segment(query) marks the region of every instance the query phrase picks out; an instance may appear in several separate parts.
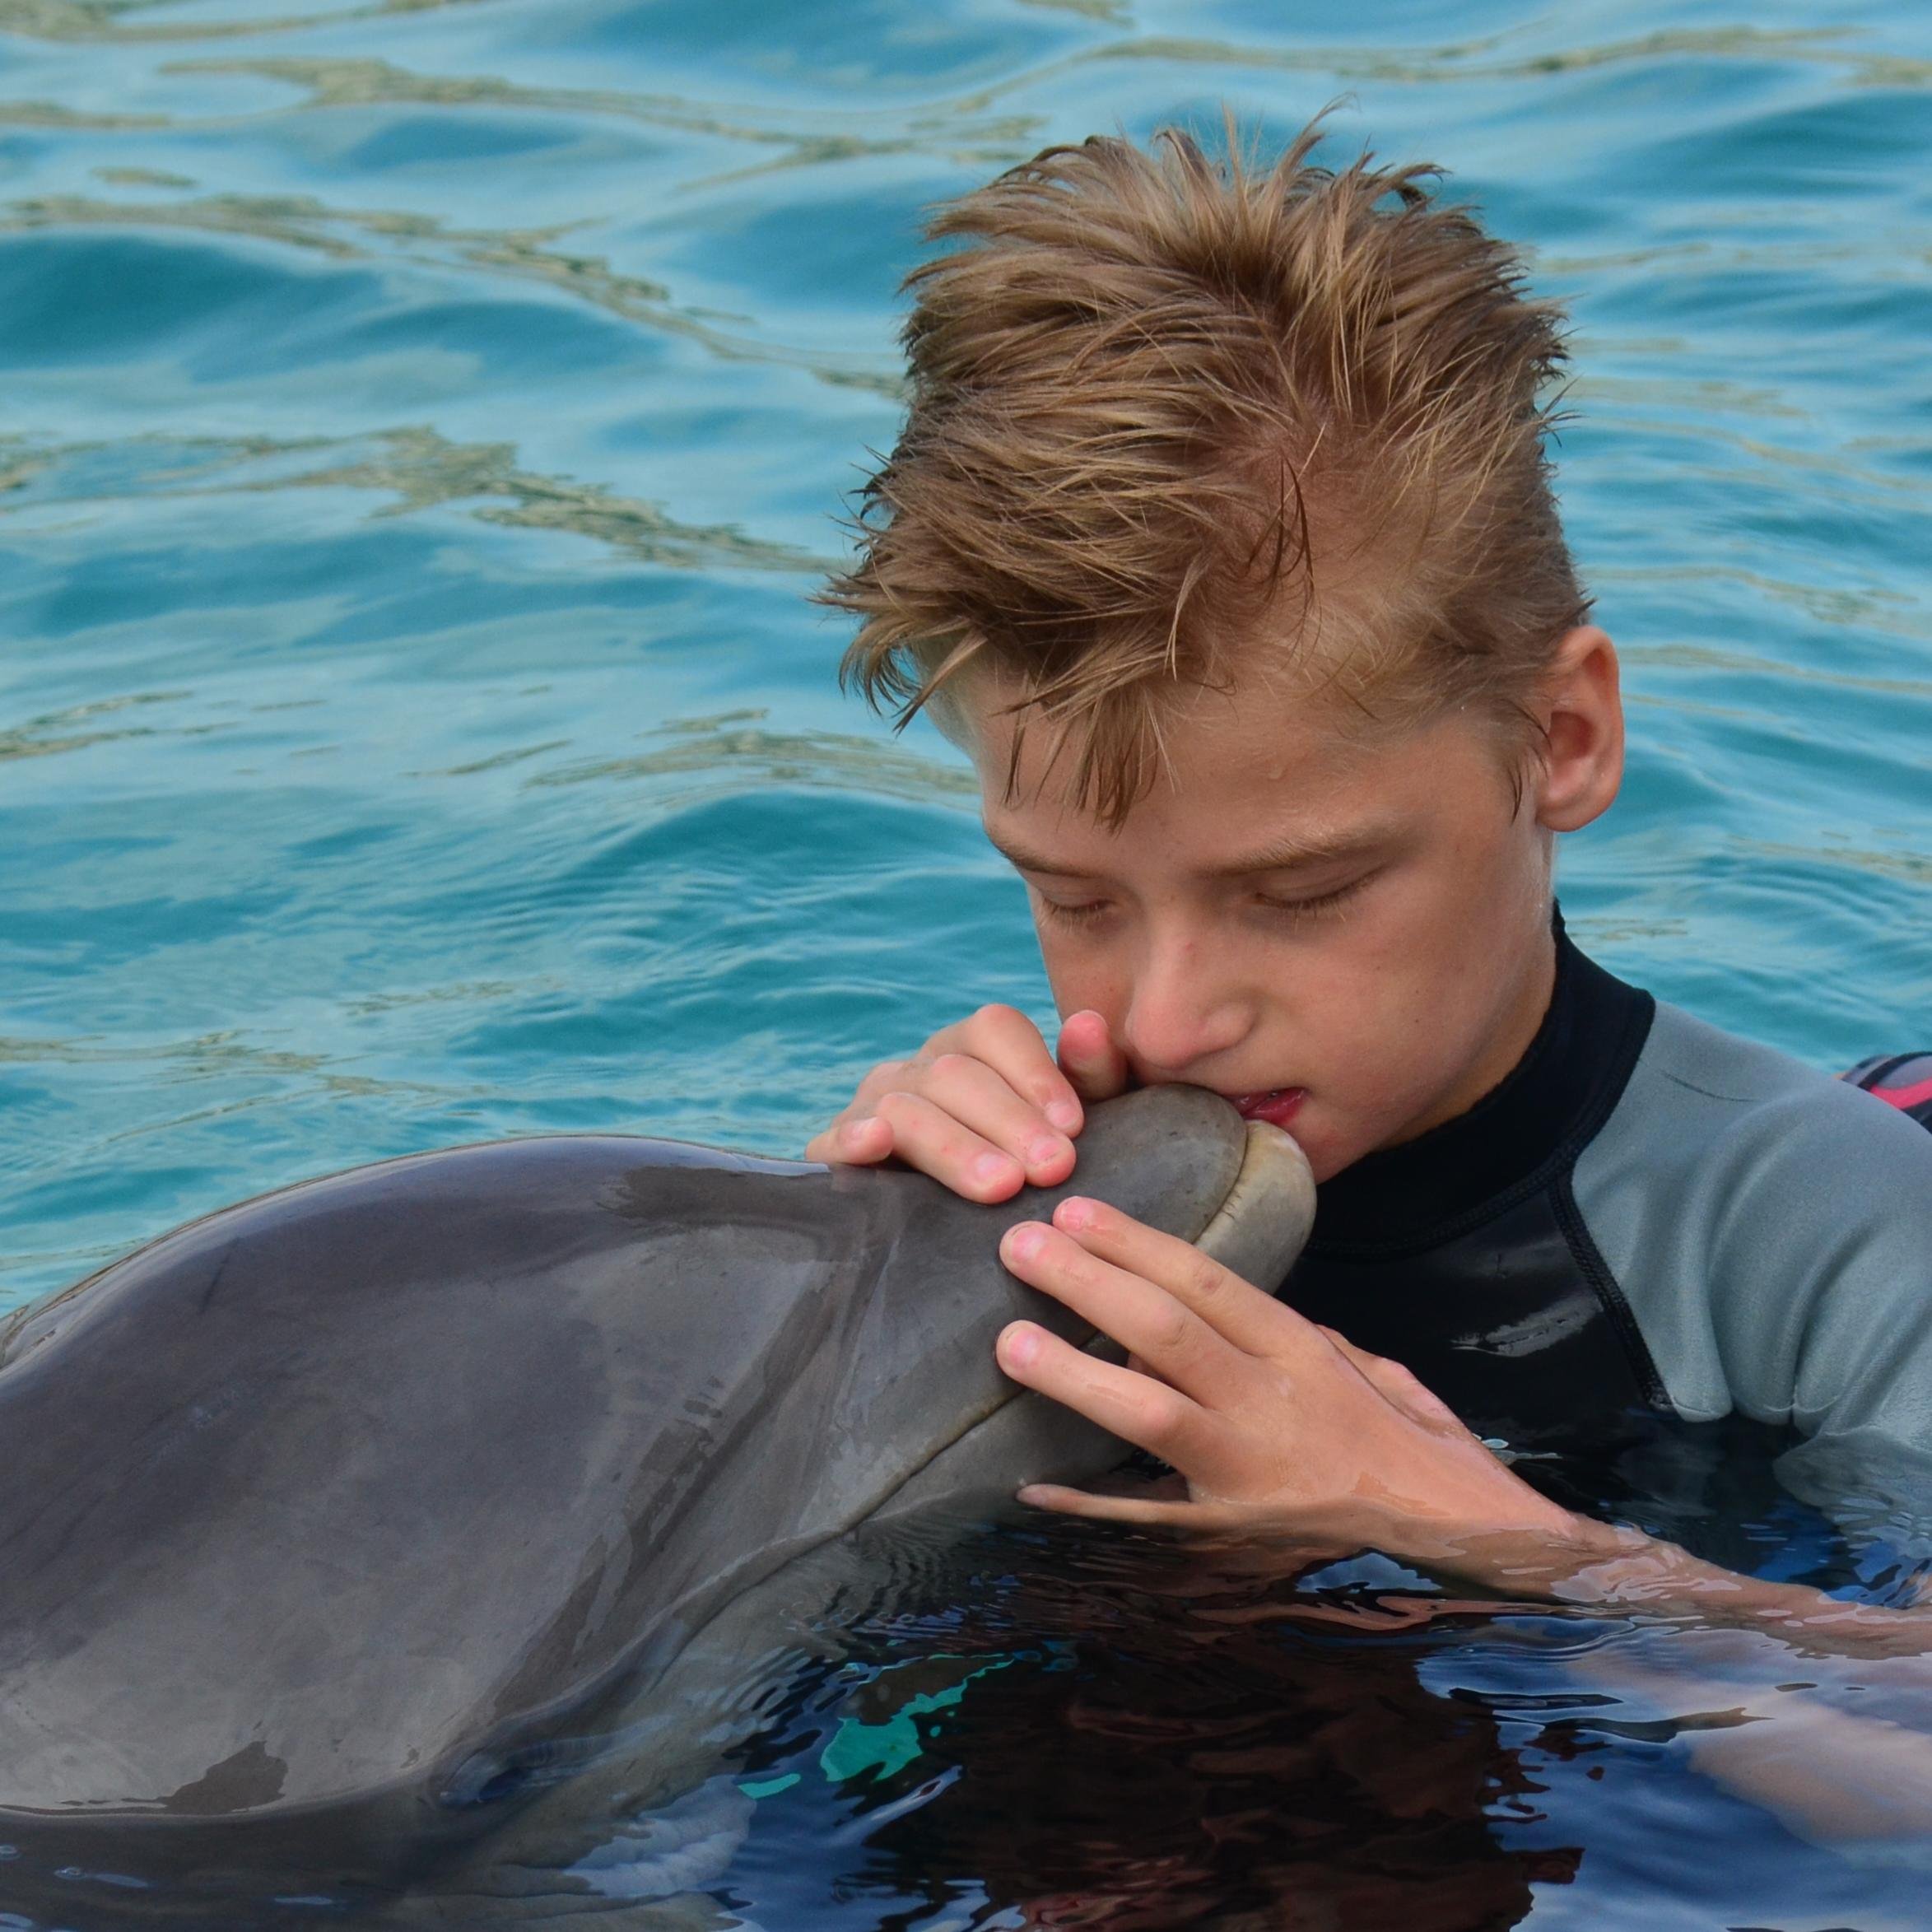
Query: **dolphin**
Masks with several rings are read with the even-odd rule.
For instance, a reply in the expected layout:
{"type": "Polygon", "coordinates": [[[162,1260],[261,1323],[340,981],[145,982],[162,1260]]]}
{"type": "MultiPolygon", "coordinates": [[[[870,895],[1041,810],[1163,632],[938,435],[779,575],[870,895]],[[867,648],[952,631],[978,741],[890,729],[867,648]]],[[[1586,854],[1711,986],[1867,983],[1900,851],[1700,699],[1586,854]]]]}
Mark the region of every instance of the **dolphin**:
{"type": "MultiPolygon", "coordinates": [[[[1085,1480],[1120,1463],[1120,1442],[1002,1376],[991,1347],[1000,1326],[1022,1313],[1084,1346],[1113,1346],[999,1266],[999,1235],[1074,1189],[1030,1189],[996,1208],[968,1203],[910,1170],[830,1166],[614,1134],[498,1142],[395,1159],[285,1189],[193,1222],[7,1322],[0,1339],[0,1905],[79,1901],[74,1875],[99,1878],[98,1918],[205,1913],[240,1886],[286,1900],[401,1897],[486,1841],[618,1712],[643,1710],[680,1655],[742,1643],[774,1578],[810,1575],[810,1552],[895,1515],[968,1506],[1033,1478],[1085,1480]]],[[[1313,1220],[1314,1184],[1293,1141],[1201,1089],[1164,1086],[1096,1106],[1080,1141],[1077,1185],[1271,1286],[1284,1276],[1313,1220]]]]}

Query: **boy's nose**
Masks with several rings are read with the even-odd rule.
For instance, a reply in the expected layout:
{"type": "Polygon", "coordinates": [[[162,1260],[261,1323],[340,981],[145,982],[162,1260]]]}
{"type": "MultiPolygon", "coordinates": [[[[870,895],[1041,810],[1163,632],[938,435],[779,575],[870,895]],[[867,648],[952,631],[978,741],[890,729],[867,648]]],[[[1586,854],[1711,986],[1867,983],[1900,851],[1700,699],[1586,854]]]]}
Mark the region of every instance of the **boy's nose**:
{"type": "Polygon", "coordinates": [[[1121,1043],[1134,1068],[1143,1078],[1182,1079],[1199,1078],[1196,1070],[1241,1044],[1254,1022],[1250,1003],[1231,988],[1213,986],[1198,946],[1185,944],[1167,950],[1160,958],[1148,961],[1134,985],[1121,1030],[1121,1043]]]}

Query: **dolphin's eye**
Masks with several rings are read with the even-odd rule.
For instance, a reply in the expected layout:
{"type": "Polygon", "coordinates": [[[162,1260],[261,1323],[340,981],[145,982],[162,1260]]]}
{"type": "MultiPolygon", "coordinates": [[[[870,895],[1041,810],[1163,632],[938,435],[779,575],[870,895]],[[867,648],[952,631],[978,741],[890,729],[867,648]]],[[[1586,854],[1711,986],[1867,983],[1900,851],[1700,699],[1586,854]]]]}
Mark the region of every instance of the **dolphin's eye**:
{"type": "Polygon", "coordinates": [[[463,1809],[496,1804],[519,1794],[533,1782],[553,1755],[549,1746],[533,1743],[506,1754],[486,1751],[476,1752],[458,1766],[439,1795],[439,1801],[447,1808],[463,1809]]]}
{"type": "Polygon", "coordinates": [[[566,1737],[531,1741],[505,1750],[480,1748],[462,1761],[443,1785],[437,1800],[445,1807],[458,1809],[496,1804],[518,1795],[531,1787],[557,1783],[571,1776],[599,1756],[608,1741],[598,1738],[566,1737]]]}

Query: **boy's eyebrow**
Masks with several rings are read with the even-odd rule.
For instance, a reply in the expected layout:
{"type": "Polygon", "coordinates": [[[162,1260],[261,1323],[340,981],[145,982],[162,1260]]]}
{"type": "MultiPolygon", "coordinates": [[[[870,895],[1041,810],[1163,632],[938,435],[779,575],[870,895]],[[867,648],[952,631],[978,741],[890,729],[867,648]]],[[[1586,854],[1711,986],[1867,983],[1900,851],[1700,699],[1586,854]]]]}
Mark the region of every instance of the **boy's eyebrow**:
{"type": "MultiPolygon", "coordinates": [[[[1290,836],[1247,854],[1206,868],[1205,877],[1227,878],[1304,868],[1366,855],[1386,844],[1392,828],[1376,825],[1329,835],[1299,838],[1290,836]]],[[[1022,843],[987,829],[988,840],[1018,870],[1064,878],[1096,877],[1081,867],[1066,865],[1053,857],[1031,850],[1022,843]]]]}

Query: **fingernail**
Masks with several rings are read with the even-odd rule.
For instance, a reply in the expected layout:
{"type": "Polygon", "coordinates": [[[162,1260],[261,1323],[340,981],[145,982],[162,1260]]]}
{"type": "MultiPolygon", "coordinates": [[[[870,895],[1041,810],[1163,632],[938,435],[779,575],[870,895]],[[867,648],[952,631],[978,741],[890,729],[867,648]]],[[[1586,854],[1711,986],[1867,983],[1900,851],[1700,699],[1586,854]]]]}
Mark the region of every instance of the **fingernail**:
{"type": "Polygon", "coordinates": [[[875,1124],[878,1116],[867,1116],[848,1122],[845,1131],[848,1140],[856,1140],[868,1133],[875,1124]]]}
{"type": "Polygon", "coordinates": [[[1011,1178],[1015,1164],[1004,1155],[989,1152],[979,1157],[972,1162],[971,1171],[975,1179],[989,1183],[995,1182],[1011,1178]]]}
{"type": "Polygon", "coordinates": [[[1070,1149],[1070,1143],[1059,1137],[1042,1136],[1029,1143],[1027,1151],[1027,1158],[1030,1165],[1042,1166],[1058,1160],[1070,1149]]]}
{"type": "Polygon", "coordinates": [[[1055,1222],[1066,1230],[1082,1230],[1090,1227],[1095,1220],[1094,1204],[1084,1197],[1069,1197],[1061,1202],[1054,1214],[1055,1222]]]}
{"type": "Polygon", "coordinates": [[[1078,1131],[1082,1122],[1082,1110],[1075,1103],[1065,1101],[1056,1101],[1048,1104],[1044,1110],[1046,1117],[1054,1125],[1069,1135],[1078,1131]]]}
{"type": "Polygon", "coordinates": [[[1003,1332],[999,1339],[999,1352],[1006,1362],[1013,1366],[1023,1368],[1031,1365],[1038,1353],[1039,1338],[1036,1331],[1024,1324],[1017,1324],[1003,1332]]]}
{"type": "Polygon", "coordinates": [[[1005,1252],[1013,1258],[1022,1260],[1029,1260],[1039,1253],[1045,1238],[1045,1230],[1037,1222],[1022,1222],[1008,1231],[1003,1244],[1005,1252]]]}

